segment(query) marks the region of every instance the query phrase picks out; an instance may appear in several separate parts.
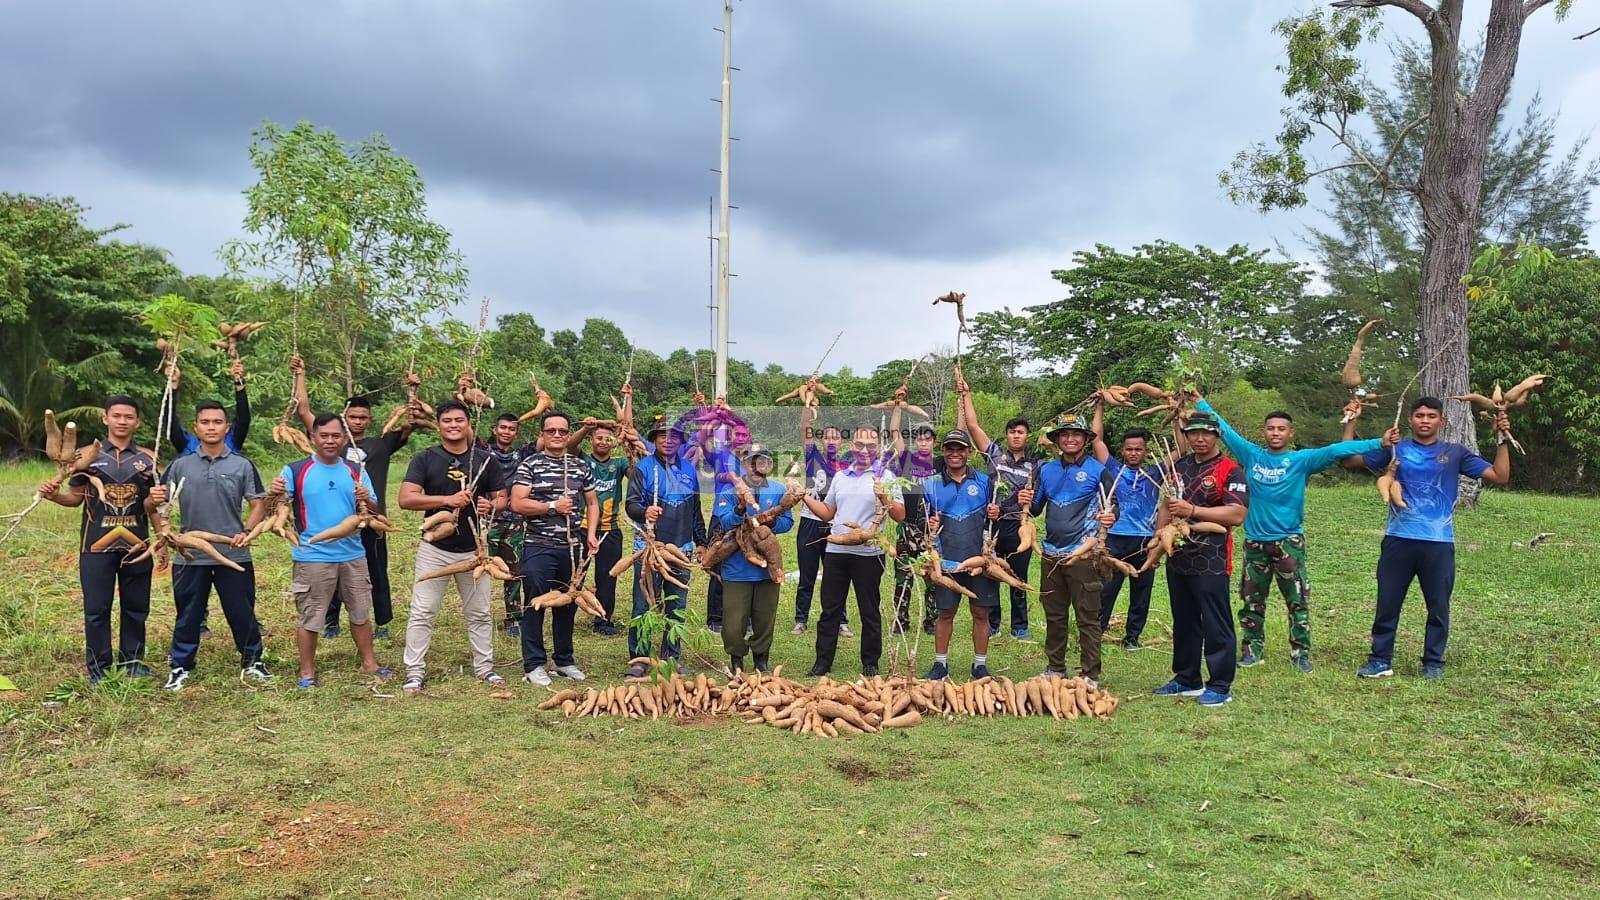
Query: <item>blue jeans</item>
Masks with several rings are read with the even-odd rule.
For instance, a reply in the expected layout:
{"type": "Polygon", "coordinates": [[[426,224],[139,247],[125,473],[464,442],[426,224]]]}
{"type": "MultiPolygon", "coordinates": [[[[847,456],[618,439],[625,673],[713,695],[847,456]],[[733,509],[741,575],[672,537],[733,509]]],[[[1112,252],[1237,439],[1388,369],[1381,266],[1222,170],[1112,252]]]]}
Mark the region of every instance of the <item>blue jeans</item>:
{"type": "Polygon", "coordinates": [[[1389,536],[1384,536],[1377,568],[1378,598],[1372,633],[1370,661],[1388,664],[1392,662],[1396,634],[1403,604],[1413,579],[1418,580],[1427,612],[1422,659],[1423,664],[1442,664],[1448,638],[1450,603],[1455,575],[1454,544],[1389,536]]]}
{"type": "Polygon", "coordinates": [[[240,572],[221,565],[176,565],[172,567],[173,593],[178,612],[170,650],[170,663],[173,668],[194,669],[200,640],[200,629],[207,616],[209,595],[214,586],[241,660],[241,669],[261,660],[262,640],[255,612],[256,589],[252,563],[242,563],[244,571],[240,572]]]}
{"type": "MultiPolygon", "coordinates": [[[[656,595],[665,599],[667,616],[674,621],[682,622],[687,590],[665,581],[659,574],[652,573],[653,588],[656,595]]],[[[635,563],[633,570],[632,618],[636,618],[644,614],[650,607],[650,603],[641,585],[642,563],[635,563]]],[[[628,635],[630,659],[650,655],[650,650],[641,645],[638,629],[630,625],[628,635]]],[[[669,640],[664,630],[661,638],[659,659],[677,659],[681,653],[677,642],[669,640]]],[[[690,576],[687,568],[674,568],[671,575],[685,584],[689,583],[690,576]]]]}
{"type": "MultiPolygon", "coordinates": [[[[568,586],[573,576],[572,557],[568,549],[525,543],[523,547],[522,575],[524,603],[555,588],[568,586]]],[[[522,616],[520,642],[524,674],[546,664],[548,658],[543,638],[545,610],[525,608],[522,616]]],[[[552,620],[553,660],[555,667],[575,665],[573,642],[576,604],[568,604],[549,610],[552,620]]]]}

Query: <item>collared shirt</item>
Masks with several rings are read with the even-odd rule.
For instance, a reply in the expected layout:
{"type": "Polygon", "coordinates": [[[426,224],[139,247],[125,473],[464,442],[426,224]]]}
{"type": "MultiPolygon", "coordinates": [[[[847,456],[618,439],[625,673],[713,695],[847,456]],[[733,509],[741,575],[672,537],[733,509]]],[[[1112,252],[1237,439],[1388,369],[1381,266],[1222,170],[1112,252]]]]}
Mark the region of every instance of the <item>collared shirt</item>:
{"type": "Polygon", "coordinates": [[[1069,463],[1060,457],[1038,465],[1037,484],[1030,513],[1036,516],[1042,510],[1045,514],[1045,532],[1041,545],[1042,551],[1054,555],[1065,555],[1075,549],[1099,525],[1094,520],[1100,509],[1099,490],[1103,481],[1109,489],[1110,483],[1105,467],[1089,453],[1084,453],[1080,463],[1069,463]]]}
{"type": "Polygon", "coordinates": [[[687,552],[706,542],[706,530],[697,473],[694,465],[680,456],[664,464],[659,455],[654,454],[639,461],[628,478],[626,513],[639,526],[633,548],[642,549],[645,510],[652,505],[659,505],[663,511],[654,526],[655,539],[676,545],[687,552]]]}
{"type": "Polygon", "coordinates": [[[1453,543],[1453,512],[1457,498],[1460,476],[1477,479],[1492,468],[1491,462],[1462,445],[1437,440],[1429,444],[1420,444],[1413,438],[1406,438],[1393,448],[1373,450],[1363,455],[1364,464],[1377,473],[1387,468],[1393,452],[1400,460],[1397,475],[1407,507],[1403,509],[1390,505],[1386,535],[1417,540],[1453,543]]]}
{"type": "Polygon", "coordinates": [[[85,495],[80,530],[80,552],[90,553],[138,551],[144,547],[149,535],[149,522],[144,504],[157,477],[155,461],[150,451],[132,445],[124,451],[105,440],[97,458],[87,472],[72,476],[69,483],[85,495]],[[90,481],[88,475],[93,475],[104,486],[104,500],[90,481]]]}
{"type": "MultiPolygon", "coordinates": [[[[870,528],[877,511],[875,496],[877,477],[873,469],[861,470],[848,468],[839,470],[833,477],[823,502],[836,510],[830,524],[830,534],[840,534],[851,530],[846,521],[854,522],[865,528],[870,528]]],[[[871,556],[881,555],[884,551],[877,542],[869,542],[860,546],[826,544],[825,553],[871,556]]]]}
{"type": "Polygon", "coordinates": [[[1119,461],[1111,461],[1106,464],[1107,476],[1113,479],[1113,489],[1117,520],[1109,530],[1109,534],[1126,536],[1153,537],[1163,474],[1159,467],[1151,465],[1139,469],[1130,467],[1119,461]]]}
{"type": "MultiPolygon", "coordinates": [[[[745,515],[753,516],[781,504],[787,491],[781,482],[770,479],[763,479],[759,486],[751,485],[756,501],[756,509],[745,509],[741,515],[738,498],[733,487],[729,486],[718,495],[713,514],[724,530],[737,529],[745,515]]],[[[758,569],[740,552],[736,551],[721,564],[718,573],[723,581],[744,582],[757,582],[769,580],[767,569],[758,569]]],[[[794,516],[792,510],[783,513],[769,526],[774,534],[786,533],[794,526],[794,516]]]]}
{"type": "Polygon", "coordinates": [[[991,441],[985,452],[987,460],[999,483],[1006,485],[1006,490],[997,491],[996,500],[1003,516],[1021,510],[1016,494],[1029,485],[1035,470],[1043,460],[1024,451],[1021,459],[1017,459],[1011,451],[1000,441],[991,441]]]}
{"type": "MultiPolygon", "coordinates": [[[[216,457],[208,456],[203,446],[196,452],[181,456],[170,463],[162,478],[170,492],[182,483],[177,499],[177,507],[183,531],[203,531],[230,537],[244,530],[241,508],[248,502],[264,496],[265,492],[257,467],[243,456],[226,448],[216,457]]],[[[248,547],[234,548],[224,545],[215,546],[228,559],[241,564],[251,562],[251,553],[248,547]]],[[[173,561],[177,565],[218,565],[212,557],[204,553],[194,553],[192,559],[186,560],[180,556],[173,561]]]]}
{"type": "Polygon", "coordinates": [[[922,491],[932,514],[939,516],[939,531],[935,540],[945,571],[953,570],[964,560],[982,553],[987,520],[987,508],[990,501],[990,478],[985,474],[969,467],[961,481],[951,478],[949,471],[922,479],[922,491]]]}
{"type": "MultiPolygon", "coordinates": [[[[1192,452],[1175,461],[1174,468],[1184,487],[1183,499],[1198,507],[1249,506],[1248,482],[1239,463],[1219,453],[1209,460],[1199,461],[1192,452]]],[[[1232,528],[1224,534],[1194,532],[1174,552],[1169,562],[1169,574],[1186,575],[1227,575],[1232,573],[1232,528]]]]}
{"type": "Polygon", "coordinates": [[[524,458],[512,479],[511,485],[528,485],[528,498],[542,503],[553,504],[564,496],[572,501],[572,511],[564,515],[551,508],[544,515],[525,516],[525,542],[536,545],[567,548],[571,543],[581,541],[586,534],[582,524],[586,504],[584,494],[595,489],[595,483],[588,461],[574,453],[554,456],[538,450],[524,458]]]}

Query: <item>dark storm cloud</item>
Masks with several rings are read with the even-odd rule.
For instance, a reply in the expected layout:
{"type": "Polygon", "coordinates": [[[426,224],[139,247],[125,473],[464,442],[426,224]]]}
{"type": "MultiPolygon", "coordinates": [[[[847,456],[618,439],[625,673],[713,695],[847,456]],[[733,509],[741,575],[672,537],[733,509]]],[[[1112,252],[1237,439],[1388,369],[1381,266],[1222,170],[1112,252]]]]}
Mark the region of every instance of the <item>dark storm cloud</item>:
{"type": "MultiPolygon", "coordinates": [[[[431,184],[563,205],[585,216],[680,215],[701,208],[714,187],[719,43],[716,3],[301,3],[25,4],[12,8],[0,51],[1,150],[15,165],[79,148],[160,180],[243,187],[249,180],[243,143],[260,119],[309,119],[351,138],[378,130],[418,163],[431,184]]],[[[1207,40],[1214,28],[1179,12],[1132,42],[1110,30],[1116,16],[1078,4],[748,3],[735,11],[736,203],[766,227],[814,247],[864,249],[911,256],[971,258],[1060,235],[1062,220],[1102,214],[1126,198],[1111,174],[1165,152],[1150,140],[1150,118],[1171,111],[1167,101],[1146,108],[1140,93],[1184,91],[1186,60],[1170,51],[1207,40]]],[[[1189,131],[1181,116],[1168,127],[1189,131]]]]}

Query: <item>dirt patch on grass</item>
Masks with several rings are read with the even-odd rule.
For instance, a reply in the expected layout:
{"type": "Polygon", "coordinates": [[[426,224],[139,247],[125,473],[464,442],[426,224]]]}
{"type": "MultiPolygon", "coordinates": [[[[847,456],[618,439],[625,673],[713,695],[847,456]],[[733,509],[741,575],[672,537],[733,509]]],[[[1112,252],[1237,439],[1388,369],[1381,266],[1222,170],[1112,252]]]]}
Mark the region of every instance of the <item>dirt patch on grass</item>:
{"type": "Polygon", "coordinates": [[[316,869],[330,856],[347,854],[393,830],[382,825],[379,819],[364,812],[329,802],[319,802],[305,809],[297,816],[290,818],[277,817],[268,821],[269,835],[262,840],[259,848],[241,851],[238,855],[239,864],[249,867],[272,867],[276,870],[302,871],[316,869]]]}
{"type": "Polygon", "coordinates": [[[472,796],[438,799],[429,805],[430,816],[435,822],[448,828],[458,836],[463,837],[481,836],[490,831],[538,835],[553,833],[552,829],[538,822],[513,817],[486,809],[487,798],[472,796]]]}
{"type": "Polygon", "coordinates": [[[876,779],[899,780],[906,780],[915,776],[915,770],[910,764],[903,761],[897,761],[886,767],[880,767],[867,760],[853,757],[840,757],[829,761],[828,766],[851,782],[860,785],[876,779]]]}

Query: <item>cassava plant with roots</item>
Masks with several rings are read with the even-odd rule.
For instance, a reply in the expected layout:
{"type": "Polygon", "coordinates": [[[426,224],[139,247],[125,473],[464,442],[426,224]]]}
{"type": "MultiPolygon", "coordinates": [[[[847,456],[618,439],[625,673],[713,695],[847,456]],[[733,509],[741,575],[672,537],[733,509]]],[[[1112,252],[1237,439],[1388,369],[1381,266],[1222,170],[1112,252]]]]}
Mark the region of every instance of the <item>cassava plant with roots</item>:
{"type": "MultiPolygon", "coordinates": [[[[43,417],[46,436],[45,454],[56,466],[58,480],[63,483],[72,476],[87,473],[100,455],[102,445],[98,439],[81,448],[77,446],[77,425],[69,421],[64,428],[58,426],[54,411],[46,409],[43,417]]],[[[11,521],[4,535],[0,535],[0,543],[4,543],[22,522],[45,499],[41,493],[35,492],[28,506],[18,512],[0,517],[11,521]]],[[[105,499],[105,486],[97,476],[88,473],[87,478],[102,503],[105,499]]]]}

